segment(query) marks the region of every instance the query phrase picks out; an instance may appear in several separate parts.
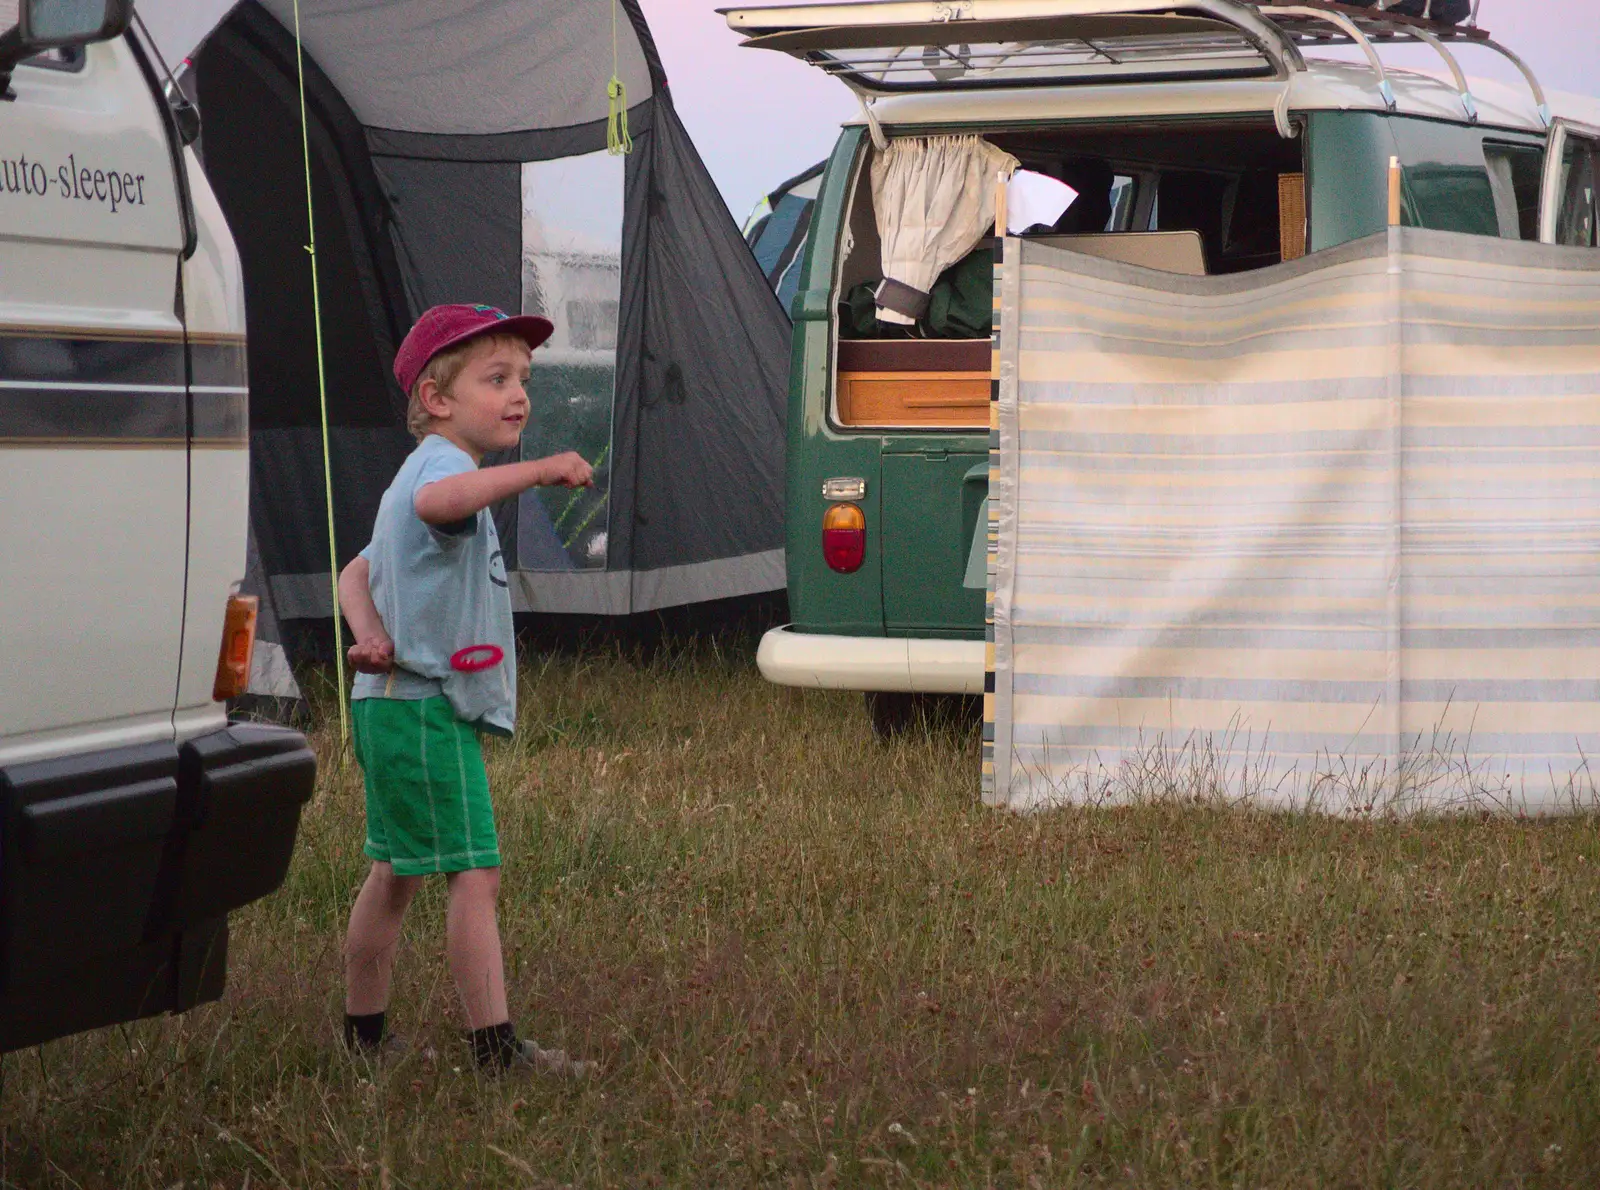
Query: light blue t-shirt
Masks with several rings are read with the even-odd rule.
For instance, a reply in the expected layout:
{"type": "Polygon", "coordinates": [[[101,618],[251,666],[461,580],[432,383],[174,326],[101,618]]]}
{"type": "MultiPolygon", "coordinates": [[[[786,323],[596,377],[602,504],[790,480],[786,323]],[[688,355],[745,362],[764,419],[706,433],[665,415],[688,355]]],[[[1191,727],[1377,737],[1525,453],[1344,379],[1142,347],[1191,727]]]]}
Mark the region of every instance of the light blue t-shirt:
{"type": "Polygon", "coordinates": [[[415,513],[415,492],[431,482],[478,469],[472,457],[442,436],[430,435],[408,456],[381,500],[371,541],[360,555],[368,560],[370,593],[394,645],[395,671],[391,674],[357,674],[351,698],[384,697],[413,700],[444,694],[459,719],[496,734],[511,735],[515,720],[515,643],[506,571],[493,519],[486,509],[455,525],[430,527],[415,513]],[[450,659],[458,650],[475,645],[496,645],[505,655],[499,664],[475,674],[453,670],[450,659]]]}

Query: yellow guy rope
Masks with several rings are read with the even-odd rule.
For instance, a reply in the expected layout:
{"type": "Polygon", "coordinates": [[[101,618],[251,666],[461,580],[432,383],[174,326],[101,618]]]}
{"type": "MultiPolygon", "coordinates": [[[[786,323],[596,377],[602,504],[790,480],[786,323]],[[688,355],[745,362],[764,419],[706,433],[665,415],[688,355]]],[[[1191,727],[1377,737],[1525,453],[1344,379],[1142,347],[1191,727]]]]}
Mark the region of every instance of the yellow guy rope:
{"type": "Polygon", "coordinates": [[[341,742],[347,744],[349,740],[349,727],[342,630],[337,588],[338,570],[333,509],[326,388],[320,314],[320,302],[312,194],[312,170],[310,158],[299,0],[294,0],[294,27],[303,153],[306,185],[308,228],[308,243],[305,247],[310,257],[316,352],[330,565],[330,579],[341,742]]]}
{"type": "Polygon", "coordinates": [[[612,155],[629,154],[633,148],[628,129],[626,88],[620,77],[619,64],[617,22],[617,0],[611,1],[613,65],[613,74],[607,86],[608,104],[607,133],[607,151],[612,155]]]}

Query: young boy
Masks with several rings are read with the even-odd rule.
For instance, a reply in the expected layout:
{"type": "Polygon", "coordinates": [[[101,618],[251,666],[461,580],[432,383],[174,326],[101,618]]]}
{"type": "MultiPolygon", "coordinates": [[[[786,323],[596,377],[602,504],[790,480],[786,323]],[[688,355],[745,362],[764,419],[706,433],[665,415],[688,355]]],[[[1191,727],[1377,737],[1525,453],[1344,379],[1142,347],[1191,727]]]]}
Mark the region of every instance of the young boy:
{"type": "Polygon", "coordinates": [[[518,1038],[509,1018],[496,910],[500,856],[478,731],[510,736],[515,722],[515,651],[506,576],[490,505],[537,485],[587,486],[592,468],[576,453],[479,469],[485,453],[517,446],[530,411],[525,390],[531,352],[551,335],[551,322],[482,306],[452,305],[431,308],[419,319],[398,350],[393,371],[409,398],[407,425],[419,442],[382,498],[370,544],[339,575],[340,605],[356,636],[349,658],[359,672],[352,695],[356,753],[366,778],[367,854],[374,862],[352,910],[347,936],[345,1038],[354,1049],[382,1047],[393,962],[406,909],[425,876],[443,872],[448,883],[447,951],[477,1063],[488,1071],[525,1066],[578,1076],[589,1066],[518,1038]],[[464,669],[451,662],[464,649],[495,664],[464,669]]]}

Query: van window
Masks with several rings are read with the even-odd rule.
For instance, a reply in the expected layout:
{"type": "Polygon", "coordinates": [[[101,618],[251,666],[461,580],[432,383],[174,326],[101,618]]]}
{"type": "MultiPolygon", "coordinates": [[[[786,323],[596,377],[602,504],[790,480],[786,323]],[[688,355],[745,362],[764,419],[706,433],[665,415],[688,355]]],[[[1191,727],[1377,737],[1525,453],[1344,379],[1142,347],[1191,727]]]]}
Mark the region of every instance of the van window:
{"type": "MultiPolygon", "coordinates": [[[[1016,157],[1022,167],[1057,179],[1077,190],[1078,197],[1052,227],[1035,227],[1026,234],[1061,236],[1156,232],[1197,233],[1208,273],[1228,273],[1267,266],[1283,260],[1279,211],[1280,176],[1303,172],[1302,142],[1282,140],[1271,123],[1233,121],[1225,124],[1163,123],[993,132],[984,139],[1016,157]]],[[[862,162],[849,208],[841,262],[841,334],[847,338],[987,338],[990,332],[991,296],[982,290],[990,276],[985,262],[959,262],[937,281],[928,324],[904,329],[876,321],[871,292],[882,276],[880,243],[869,180],[870,160],[862,162]]]]}
{"type": "Polygon", "coordinates": [[[1480,136],[1471,129],[1460,125],[1410,118],[1389,118],[1389,122],[1404,170],[1404,193],[1409,223],[1420,227],[1493,237],[1502,234],[1480,136]]]}
{"type": "Polygon", "coordinates": [[[1166,124],[991,134],[989,139],[1032,169],[1059,177],[1081,193],[1051,233],[1190,231],[1200,234],[1208,273],[1231,273],[1277,264],[1281,259],[1278,201],[1280,175],[1304,170],[1302,141],[1284,141],[1270,124],[1237,122],[1226,124],[1166,124]]]}
{"type": "Polygon", "coordinates": [[[1111,213],[1104,230],[1108,232],[1129,231],[1132,227],[1136,195],[1136,182],[1133,177],[1118,173],[1114,178],[1111,193],[1111,213]]]}
{"type": "Polygon", "coordinates": [[[1500,238],[1537,241],[1543,152],[1533,146],[1485,142],[1484,151],[1500,238]]]}
{"type": "MultiPolygon", "coordinates": [[[[1176,122],[993,131],[983,138],[1016,158],[1022,168],[1055,178],[1076,190],[1078,196],[1052,226],[1036,225],[1023,233],[1105,257],[1182,274],[1229,273],[1273,265],[1286,258],[1280,235],[1280,180],[1304,173],[1303,140],[1284,141],[1270,121],[1176,122]]],[[[857,169],[841,235],[838,281],[835,424],[846,427],[983,428],[988,425],[993,293],[992,244],[985,242],[938,277],[930,291],[927,312],[909,327],[878,318],[874,292],[884,273],[870,177],[871,145],[857,169]]],[[[1288,248],[1291,257],[1303,251],[1303,235],[1288,248]]]]}
{"type": "Polygon", "coordinates": [[[1566,139],[1562,162],[1555,241],[1559,244],[1588,247],[1600,246],[1596,230],[1600,223],[1600,142],[1568,134],[1566,139]]]}
{"type": "Polygon", "coordinates": [[[1288,169],[1286,159],[1281,166],[1257,167],[1228,172],[1175,170],[1162,172],[1158,181],[1157,205],[1153,207],[1150,231],[1198,231],[1205,249],[1209,273],[1241,272],[1274,264],[1286,258],[1280,240],[1280,177],[1299,171],[1288,169]]]}

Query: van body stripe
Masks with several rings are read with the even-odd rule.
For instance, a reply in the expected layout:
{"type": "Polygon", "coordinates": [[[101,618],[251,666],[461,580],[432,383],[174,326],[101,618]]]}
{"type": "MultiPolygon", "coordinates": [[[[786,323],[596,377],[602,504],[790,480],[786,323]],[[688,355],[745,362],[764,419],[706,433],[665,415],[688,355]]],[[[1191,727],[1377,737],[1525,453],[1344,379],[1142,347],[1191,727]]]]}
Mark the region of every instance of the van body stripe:
{"type": "Polygon", "coordinates": [[[191,356],[193,371],[193,385],[198,389],[214,386],[228,388],[244,387],[247,383],[246,349],[244,343],[222,344],[191,341],[191,356]]]}
{"type": "Polygon", "coordinates": [[[76,381],[123,384],[184,384],[182,339],[115,340],[29,334],[0,336],[0,377],[11,380],[76,381]]]}
{"type": "MultiPolygon", "coordinates": [[[[16,447],[183,446],[189,439],[189,397],[184,385],[183,339],[172,336],[98,338],[80,334],[65,336],[31,332],[0,333],[0,445],[16,447]]],[[[195,342],[191,347],[195,383],[192,390],[193,440],[196,446],[243,446],[248,437],[248,392],[244,343],[195,342]]]]}

